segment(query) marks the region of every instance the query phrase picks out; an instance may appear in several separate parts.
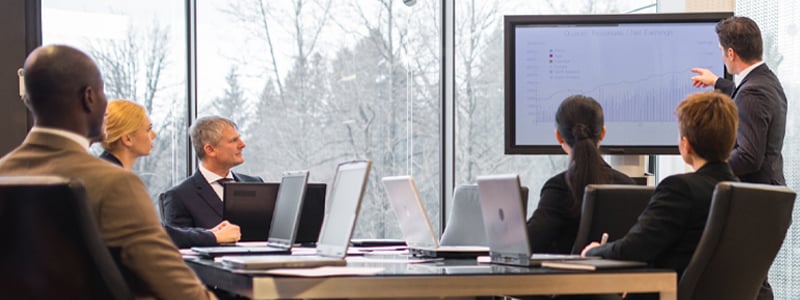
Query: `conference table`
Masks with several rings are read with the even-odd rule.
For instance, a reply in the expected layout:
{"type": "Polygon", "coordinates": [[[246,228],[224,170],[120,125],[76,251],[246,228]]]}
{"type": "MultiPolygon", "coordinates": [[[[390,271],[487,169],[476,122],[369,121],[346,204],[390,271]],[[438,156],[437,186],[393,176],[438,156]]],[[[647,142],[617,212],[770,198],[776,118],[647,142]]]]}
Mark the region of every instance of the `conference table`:
{"type": "Polygon", "coordinates": [[[348,258],[347,269],[371,269],[374,273],[367,275],[352,275],[321,277],[278,276],[269,274],[267,270],[241,270],[213,260],[196,257],[185,257],[185,261],[196,273],[202,282],[209,286],[252,299],[262,299],[381,298],[440,298],[457,297],[543,295],[566,294],[658,293],[663,300],[677,300],[677,274],[671,270],[643,268],[594,271],[581,271],[523,267],[477,263],[475,259],[448,260],[420,263],[383,259],[369,259],[361,257],[348,258]]]}

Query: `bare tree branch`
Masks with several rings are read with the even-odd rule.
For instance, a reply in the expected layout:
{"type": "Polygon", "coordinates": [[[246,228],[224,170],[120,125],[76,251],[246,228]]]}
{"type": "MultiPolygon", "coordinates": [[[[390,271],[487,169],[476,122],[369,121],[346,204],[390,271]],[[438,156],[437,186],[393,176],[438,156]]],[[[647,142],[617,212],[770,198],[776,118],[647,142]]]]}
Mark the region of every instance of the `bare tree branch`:
{"type": "Polygon", "coordinates": [[[264,5],[263,0],[258,0],[258,8],[261,24],[270,55],[273,67],[274,74],[281,101],[285,103],[285,96],[277,64],[277,59],[275,55],[274,48],[270,34],[269,29],[268,17],[264,5]]]}

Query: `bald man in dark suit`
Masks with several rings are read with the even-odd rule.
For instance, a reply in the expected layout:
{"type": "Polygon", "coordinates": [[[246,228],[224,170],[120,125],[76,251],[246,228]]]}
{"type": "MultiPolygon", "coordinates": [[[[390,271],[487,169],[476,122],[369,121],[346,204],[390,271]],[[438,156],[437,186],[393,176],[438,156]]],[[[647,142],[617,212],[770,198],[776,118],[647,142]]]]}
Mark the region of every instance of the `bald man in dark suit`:
{"type": "Polygon", "coordinates": [[[103,136],[103,120],[107,103],[101,74],[92,59],[79,50],[66,46],[46,46],[34,50],[28,57],[23,68],[29,108],[33,111],[34,125],[23,144],[0,160],[0,175],[6,176],[23,175],[55,175],[79,180],[84,184],[100,235],[108,247],[120,249],[121,267],[125,272],[128,285],[137,296],[165,299],[215,299],[188,267],[160,224],[150,198],[144,185],[137,175],[109,163],[88,153],[90,142],[103,136]]]}

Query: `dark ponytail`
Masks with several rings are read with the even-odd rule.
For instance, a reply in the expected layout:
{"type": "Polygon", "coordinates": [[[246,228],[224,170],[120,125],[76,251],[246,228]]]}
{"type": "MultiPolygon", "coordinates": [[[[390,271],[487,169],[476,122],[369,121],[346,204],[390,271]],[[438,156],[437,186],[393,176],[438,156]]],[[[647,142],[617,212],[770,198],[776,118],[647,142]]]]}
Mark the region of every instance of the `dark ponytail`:
{"type": "Polygon", "coordinates": [[[572,150],[569,166],[566,172],[567,183],[572,199],[572,212],[576,215],[580,215],[585,186],[589,184],[600,184],[609,183],[610,175],[598,149],[598,144],[603,131],[604,121],[602,108],[599,103],[590,97],[579,95],[567,97],[560,105],[556,114],[556,126],[561,136],[572,150]]]}

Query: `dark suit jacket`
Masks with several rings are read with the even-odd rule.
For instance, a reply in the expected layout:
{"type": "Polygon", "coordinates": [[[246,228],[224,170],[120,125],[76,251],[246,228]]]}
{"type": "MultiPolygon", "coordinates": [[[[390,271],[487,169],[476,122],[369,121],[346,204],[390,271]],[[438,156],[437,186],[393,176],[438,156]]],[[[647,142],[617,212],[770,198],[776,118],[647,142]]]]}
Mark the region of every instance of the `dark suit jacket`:
{"type": "Polygon", "coordinates": [[[109,248],[119,249],[119,261],[129,284],[137,295],[146,295],[161,299],[202,299],[215,298],[204,287],[192,271],[186,265],[177,249],[169,239],[159,222],[155,209],[144,185],[137,175],[111,164],[90,154],[78,144],[62,136],[41,132],[31,132],[21,146],[17,148],[0,160],[0,175],[53,175],[81,180],[84,184],[95,220],[102,238],[109,248]]]}
{"type": "Polygon", "coordinates": [[[717,89],[732,96],[738,108],[739,114],[739,121],[736,145],[729,160],[730,165],[736,175],[744,182],[762,183],[776,185],[785,185],[782,150],[786,124],[787,99],[779,80],[765,63],[755,68],[743,79],[737,89],[731,80],[719,79],[715,85],[717,89]]]}
{"type": "Polygon", "coordinates": [[[214,246],[218,245],[215,235],[211,231],[201,228],[196,228],[192,227],[188,228],[182,228],[166,224],[162,224],[166,232],[177,247],[182,249],[194,247],[210,246],[214,246]]]}
{"type": "MultiPolygon", "coordinates": [[[[162,224],[170,238],[178,248],[188,248],[196,246],[213,246],[218,245],[216,238],[212,232],[202,228],[181,228],[166,224],[162,224]]],[[[121,161],[111,153],[104,151],[99,157],[121,167],[122,165],[121,161]]]]}
{"type": "MultiPolygon", "coordinates": [[[[529,244],[533,253],[560,253],[569,254],[575,241],[580,221],[580,207],[575,210],[572,206],[572,196],[567,185],[566,172],[562,172],[549,179],[544,185],[541,191],[539,203],[536,209],[527,223],[529,244]]],[[[609,166],[606,166],[611,175],[611,184],[634,184],[633,180],[626,175],[615,170],[609,166]]]]}
{"type": "MultiPolygon", "coordinates": [[[[166,224],[182,228],[192,227],[211,228],[220,223],[223,219],[223,203],[200,172],[199,171],[178,185],[167,191],[164,206],[166,220],[163,220],[166,224]]],[[[263,182],[262,178],[233,173],[232,174],[236,182],[263,182]]]]}
{"type": "Polygon", "coordinates": [[[598,256],[613,259],[642,261],[650,263],[654,267],[667,268],[676,270],[679,278],[689,262],[698,244],[706,223],[714,189],[719,181],[738,181],[728,163],[708,163],[694,173],[675,175],[665,178],[657,187],[648,205],[639,217],[637,222],[623,238],[599,247],[594,248],[587,252],[587,256],[598,256]]]}

